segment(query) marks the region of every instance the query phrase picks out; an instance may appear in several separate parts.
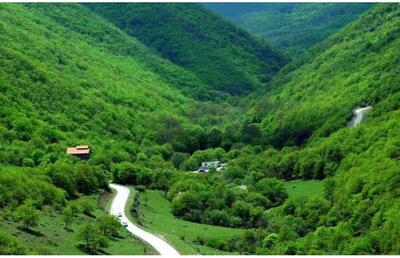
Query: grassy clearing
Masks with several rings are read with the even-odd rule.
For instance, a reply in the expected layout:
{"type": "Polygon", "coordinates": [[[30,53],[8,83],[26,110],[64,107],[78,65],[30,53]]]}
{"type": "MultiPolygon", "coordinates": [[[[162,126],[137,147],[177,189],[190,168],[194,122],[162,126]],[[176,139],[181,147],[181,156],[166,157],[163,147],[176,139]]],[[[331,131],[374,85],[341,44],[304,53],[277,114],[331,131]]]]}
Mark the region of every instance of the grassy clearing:
{"type": "Polygon", "coordinates": [[[314,197],[322,196],[323,194],[323,181],[313,180],[295,180],[293,181],[289,181],[285,182],[285,187],[290,199],[291,198],[314,197]]]}
{"type": "MultiPolygon", "coordinates": [[[[59,212],[49,208],[41,212],[40,222],[38,226],[34,228],[32,232],[28,232],[19,227],[19,225],[10,219],[3,219],[10,216],[0,216],[0,230],[9,233],[18,239],[26,248],[27,254],[37,254],[41,255],[45,254],[60,255],[87,255],[83,251],[79,249],[78,245],[80,241],[75,233],[81,225],[94,219],[81,213],[76,217],[71,225],[71,229],[68,230],[64,228],[64,223],[59,212]]],[[[142,255],[150,252],[146,246],[140,241],[134,237],[125,229],[121,229],[119,238],[112,239],[109,243],[109,247],[104,250],[104,254],[123,255],[142,255]]],[[[98,209],[95,215],[100,215],[103,211],[98,209]]],[[[92,200],[97,200],[99,195],[94,195],[92,200]]]]}
{"type": "MultiPolygon", "coordinates": [[[[158,191],[147,190],[143,194],[139,208],[140,220],[136,219],[143,227],[167,240],[170,243],[182,254],[229,254],[206,246],[199,245],[192,242],[199,236],[204,237],[209,237],[215,239],[228,239],[237,235],[244,234],[246,230],[222,227],[195,223],[190,222],[176,218],[172,214],[169,201],[158,191]]],[[[127,207],[131,207],[132,203],[127,207]]],[[[132,195],[130,200],[133,200],[132,195]]]]}

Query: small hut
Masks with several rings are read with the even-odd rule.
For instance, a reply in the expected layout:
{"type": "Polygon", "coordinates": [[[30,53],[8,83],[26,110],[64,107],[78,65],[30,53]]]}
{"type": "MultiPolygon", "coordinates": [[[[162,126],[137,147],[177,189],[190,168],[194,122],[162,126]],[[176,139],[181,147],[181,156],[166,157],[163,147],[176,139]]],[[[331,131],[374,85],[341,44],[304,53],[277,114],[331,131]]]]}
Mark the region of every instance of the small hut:
{"type": "Polygon", "coordinates": [[[87,145],[78,145],[80,146],[72,147],[68,147],[66,151],[66,152],[68,155],[72,155],[82,159],[88,159],[90,156],[91,151],[89,146],[87,145]]]}

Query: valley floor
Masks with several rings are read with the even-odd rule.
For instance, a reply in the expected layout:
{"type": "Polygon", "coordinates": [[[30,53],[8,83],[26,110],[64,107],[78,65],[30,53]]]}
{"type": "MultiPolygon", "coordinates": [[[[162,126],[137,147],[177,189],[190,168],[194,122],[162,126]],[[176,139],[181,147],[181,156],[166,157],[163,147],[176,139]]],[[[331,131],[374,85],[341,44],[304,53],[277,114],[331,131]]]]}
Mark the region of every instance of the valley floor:
{"type": "MultiPolygon", "coordinates": [[[[131,217],[131,219],[135,219],[141,226],[156,234],[163,236],[168,242],[172,243],[177,250],[182,254],[204,254],[208,255],[217,254],[233,254],[195,243],[198,237],[208,237],[218,239],[228,239],[245,233],[246,229],[239,229],[215,226],[190,222],[174,217],[171,211],[170,203],[160,191],[147,190],[142,193],[140,206],[139,207],[139,219],[131,217]]],[[[130,198],[131,202],[127,207],[131,207],[133,198],[130,198]]]]}
{"type": "Polygon", "coordinates": [[[179,255],[176,249],[160,237],[159,237],[140,228],[129,220],[126,214],[129,214],[129,210],[125,212],[126,203],[129,198],[130,192],[129,188],[125,186],[113,184],[110,184],[110,188],[117,192],[116,193],[113,199],[110,210],[109,210],[111,215],[118,216],[122,225],[125,225],[126,229],[135,236],[146,242],[154,248],[157,252],[159,254],[163,256],[175,256],[179,255]]]}
{"type": "MultiPolygon", "coordinates": [[[[236,236],[245,234],[246,229],[241,229],[215,226],[190,222],[175,217],[172,213],[170,203],[160,191],[146,190],[141,194],[138,210],[139,217],[134,217],[130,210],[133,204],[134,195],[139,193],[132,188],[130,197],[126,209],[126,213],[130,218],[142,227],[160,236],[169,242],[182,254],[190,255],[195,254],[215,255],[216,254],[234,254],[203,245],[198,243],[198,238],[208,238],[218,240],[226,240],[236,236]]],[[[317,197],[323,195],[323,181],[313,180],[295,180],[286,182],[285,186],[290,198],[317,197]]]]}

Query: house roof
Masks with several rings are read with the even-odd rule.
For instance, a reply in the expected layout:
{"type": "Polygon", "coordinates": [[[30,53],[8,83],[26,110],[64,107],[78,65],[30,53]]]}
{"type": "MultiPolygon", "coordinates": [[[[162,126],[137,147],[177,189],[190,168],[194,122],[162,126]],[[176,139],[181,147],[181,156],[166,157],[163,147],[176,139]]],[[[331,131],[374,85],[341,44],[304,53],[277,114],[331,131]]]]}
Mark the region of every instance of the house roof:
{"type": "Polygon", "coordinates": [[[90,153],[90,149],[88,145],[81,145],[83,146],[72,147],[68,147],[66,153],[68,154],[75,155],[84,154],[88,154],[90,153]]]}
{"type": "Polygon", "coordinates": [[[75,147],[77,148],[75,149],[89,149],[89,146],[87,145],[80,145],[75,147]]]}
{"type": "Polygon", "coordinates": [[[219,161],[205,161],[201,163],[207,164],[205,163],[210,164],[219,163],[219,161]]]}

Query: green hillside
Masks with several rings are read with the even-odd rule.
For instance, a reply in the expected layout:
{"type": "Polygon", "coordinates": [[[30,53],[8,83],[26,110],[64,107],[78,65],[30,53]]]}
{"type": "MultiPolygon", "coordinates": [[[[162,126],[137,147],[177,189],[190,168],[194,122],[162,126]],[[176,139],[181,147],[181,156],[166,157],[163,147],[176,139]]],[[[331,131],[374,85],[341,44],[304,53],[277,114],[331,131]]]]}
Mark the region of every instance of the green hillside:
{"type": "MultiPolygon", "coordinates": [[[[399,196],[400,176],[400,112],[399,57],[400,39],[400,4],[377,4],[358,18],[310,49],[308,54],[282,67],[286,59],[239,28],[197,5],[189,4],[0,4],[0,254],[146,254],[155,252],[121,227],[116,217],[105,215],[112,194],[108,188],[109,181],[130,186],[136,190],[125,209],[140,226],[165,238],[181,252],[189,254],[398,254],[400,250],[399,196]],[[67,146],[89,144],[93,152],[87,161],[65,154],[67,146]],[[358,127],[348,127],[354,109],[369,105],[373,108],[358,127]],[[210,168],[208,172],[195,173],[203,161],[216,161],[228,164],[223,170],[210,168]]],[[[246,10],[253,10],[257,4],[250,4],[246,10]]]]}
{"type": "Polygon", "coordinates": [[[315,47],[308,58],[299,63],[283,68],[267,86],[264,92],[257,92],[248,98],[256,103],[248,114],[251,121],[246,127],[250,144],[236,142],[227,152],[220,148],[197,151],[180,163],[181,169],[192,170],[202,161],[216,159],[228,163],[228,168],[222,173],[212,171],[202,175],[193,174],[176,180],[168,187],[167,196],[171,201],[171,210],[176,217],[194,222],[232,227],[251,228],[245,236],[237,236],[229,239],[201,238],[199,242],[224,251],[241,253],[270,254],[397,254],[400,249],[397,233],[400,227],[397,221],[399,160],[398,140],[400,133],[397,125],[399,118],[398,57],[397,52],[400,43],[399,24],[400,5],[394,4],[383,4],[375,7],[332,37],[315,47]],[[351,129],[347,125],[354,108],[372,104],[372,110],[360,126],[351,129]],[[323,190],[320,181],[311,181],[323,179],[323,190]]]}
{"type": "MultiPolygon", "coordinates": [[[[384,4],[375,7],[340,32],[313,49],[314,58],[297,69],[284,69],[276,76],[266,92],[267,96],[257,103],[253,110],[253,118],[265,116],[261,123],[265,144],[275,144],[283,148],[279,150],[268,148],[261,152],[254,149],[243,153],[229,163],[230,167],[227,171],[236,184],[252,185],[262,177],[277,177],[285,180],[302,179],[325,179],[324,194],[314,195],[315,186],[309,185],[310,189],[302,189],[302,195],[310,195],[311,199],[298,196],[298,200],[290,198],[282,205],[267,212],[268,225],[261,237],[255,232],[257,247],[250,250],[259,254],[397,254],[400,249],[397,233],[400,227],[396,210],[398,205],[399,148],[398,141],[400,134],[397,124],[400,118],[399,103],[398,65],[400,61],[397,53],[400,46],[399,19],[400,8],[399,4],[384,4]],[[352,115],[352,109],[368,104],[373,107],[363,124],[355,128],[348,128],[347,123],[352,115]]],[[[241,239],[242,245],[250,246],[248,239],[241,239]]],[[[297,181],[289,181],[284,184],[295,186],[297,181]]],[[[287,189],[288,193],[295,194],[293,189],[287,189]]],[[[229,245],[223,250],[232,250],[229,245]]]]}
{"type": "Polygon", "coordinates": [[[254,38],[242,29],[224,20],[198,5],[194,4],[88,4],[89,8],[102,15],[124,31],[140,40],[155,49],[164,57],[196,74],[209,88],[208,94],[210,99],[221,93],[240,94],[248,92],[259,87],[261,83],[268,81],[287,61],[282,55],[268,46],[263,42],[254,38]]]}
{"type": "Polygon", "coordinates": [[[212,10],[233,21],[250,32],[264,39],[273,46],[292,56],[298,56],[304,53],[311,46],[316,44],[334,33],[356,18],[374,4],[358,3],[300,3],[254,3],[250,5],[243,3],[210,3],[205,5],[212,10]]]}
{"type": "Polygon", "coordinates": [[[258,119],[264,111],[266,115],[262,120],[262,127],[265,134],[265,141],[274,145],[279,146],[294,144],[300,145],[309,137],[315,138],[328,136],[333,132],[345,126],[352,115],[352,109],[369,104],[374,106],[389,98],[393,98],[399,89],[396,80],[398,73],[395,63],[399,61],[397,56],[398,40],[398,21],[395,17],[397,5],[390,5],[386,7],[379,7],[363,16],[355,23],[350,25],[318,46],[313,51],[314,58],[306,61],[303,65],[294,71],[282,70],[267,87],[265,94],[271,97],[258,104],[262,105],[268,102],[268,110],[254,109],[254,119],[258,119]]]}
{"type": "MultiPolygon", "coordinates": [[[[164,150],[190,151],[206,144],[202,139],[206,133],[202,127],[193,125],[197,115],[191,115],[189,120],[187,115],[196,103],[180,92],[181,87],[202,87],[191,74],[154,54],[151,50],[80,5],[31,5],[2,5],[1,48],[1,68],[0,76],[2,91],[1,130],[2,139],[6,145],[0,150],[5,153],[14,152],[15,155],[7,154],[2,155],[2,162],[22,166],[24,158],[37,165],[44,162],[53,162],[62,156],[66,146],[81,142],[96,146],[96,156],[116,160],[123,160],[127,157],[136,157],[141,152],[145,153],[142,146],[139,152],[139,144],[149,142],[149,148],[154,144],[172,144],[155,151],[159,154],[164,150]],[[43,154],[34,157],[34,149],[43,154]]],[[[224,116],[228,111],[211,103],[208,108],[220,108],[221,121],[212,122],[214,126],[225,121],[224,116]]],[[[201,110],[203,114],[216,111],[201,110]]],[[[143,155],[150,156],[156,153],[150,152],[143,155]]],[[[203,120],[203,124],[207,126],[208,122],[203,120]]]]}
{"type": "MultiPolygon", "coordinates": [[[[106,181],[112,177],[110,172],[115,170],[114,165],[123,161],[142,162],[156,167],[151,177],[161,187],[168,183],[157,178],[168,178],[173,168],[172,164],[163,161],[172,157],[174,151],[189,151],[199,148],[199,143],[207,147],[206,129],[194,123],[197,117],[187,118],[194,101],[181,92],[193,87],[200,90],[203,84],[190,73],[160,57],[152,50],[78,4],[1,4],[0,9],[0,38],[2,43],[0,49],[0,86],[1,90],[0,127],[0,164],[6,168],[1,170],[1,179],[0,207],[4,212],[4,219],[13,221],[14,213],[26,203],[29,209],[36,209],[40,212],[46,211],[48,205],[59,217],[65,208],[66,201],[97,192],[101,188],[106,188],[106,181]],[[87,162],[65,155],[66,147],[89,143],[93,150],[92,158],[87,162]],[[10,179],[19,171],[10,166],[37,167],[41,177],[29,173],[19,181],[10,179]],[[15,190],[28,188],[38,184],[37,192],[42,186],[44,193],[29,195],[15,190]],[[57,191],[59,197],[53,200],[47,196],[57,191]]],[[[38,250],[20,248],[12,239],[1,233],[0,253],[34,253],[38,250]]],[[[202,121],[205,126],[212,122],[214,126],[224,121],[225,112],[218,115],[222,121],[214,122],[202,121]]],[[[78,230],[68,234],[75,245],[79,244],[76,236],[78,230]]],[[[141,180],[149,180],[148,170],[142,170],[141,180]]],[[[129,251],[140,253],[144,250],[139,246],[129,251]]],[[[75,248],[70,251],[66,245],[65,253],[80,252],[75,248]]],[[[116,245],[109,247],[117,254],[116,245]]],[[[83,226],[88,220],[82,220],[79,226],[83,226]]],[[[219,106],[215,103],[210,108],[219,106]]],[[[203,110],[204,114],[212,111],[203,110]]],[[[226,108],[220,107],[221,112],[226,108]]]]}

